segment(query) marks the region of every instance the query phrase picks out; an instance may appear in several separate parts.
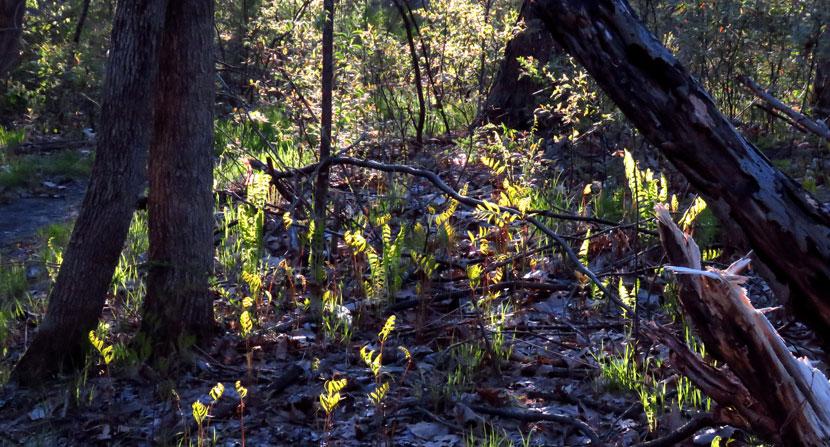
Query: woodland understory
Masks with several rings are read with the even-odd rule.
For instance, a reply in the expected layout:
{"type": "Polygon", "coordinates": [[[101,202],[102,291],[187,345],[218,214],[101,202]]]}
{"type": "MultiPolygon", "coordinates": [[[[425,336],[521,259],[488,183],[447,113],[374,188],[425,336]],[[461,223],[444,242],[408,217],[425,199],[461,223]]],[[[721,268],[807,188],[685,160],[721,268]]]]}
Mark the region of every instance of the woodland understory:
{"type": "MultiPolygon", "coordinates": [[[[143,332],[142,313],[148,286],[151,195],[138,200],[97,327],[88,332],[82,365],[31,385],[16,367],[43,321],[100,146],[101,96],[116,2],[27,0],[19,59],[0,83],[0,445],[255,445],[548,446],[798,445],[809,430],[773,413],[757,391],[785,385],[749,379],[776,377],[759,359],[779,358],[793,376],[809,371],[825,381],[829,365],[819,319],[805,318],[815,304],[800,296],[783,297],[766,271],[756,270],[752,232],[716,217],[724,205],[704,198],[684,159],[667,146],[653,145],[655,131],[649,133],[615,95],[612,82],[591,76],[598,65],[551,27],[557,17],[534,12],[576,1],[339,1],[334,3],[331,153],[320,155],[325,133],[324,1],[218,0],[215,18],[216,99],[213,108],[213,270],[208,283],[213,312],[209,342],[185,335],[171,341],[173,355],[159,358],[143,332]],[[325,210],[322,230],[316,217],[320,199],[325,210]],[[756,341],[770,357],[754,357],[756,341]]],[[[815,89],[830,68],[830,32],[821,2],[630,2],[639,19],[711,95],[711,110],[720,110],[757,153],[826,213],[830,202],[830,134],[815,89]]],[[[804,401],[821,404],[827,383],[820,383],[804,401]]],[[[612,25],[629,16],[609,5],[612,25]]]]}

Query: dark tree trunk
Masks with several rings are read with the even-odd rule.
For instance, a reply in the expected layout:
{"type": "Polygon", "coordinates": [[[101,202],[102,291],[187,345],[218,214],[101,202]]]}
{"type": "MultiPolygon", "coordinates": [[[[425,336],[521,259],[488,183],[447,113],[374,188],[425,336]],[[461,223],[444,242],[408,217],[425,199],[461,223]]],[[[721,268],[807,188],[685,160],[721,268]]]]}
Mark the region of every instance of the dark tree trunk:
{"type": "Polygon", "coordinates": [[[105,81],[98,145],[90,182],[55,284],[50,296],[47,313],[26,353],[14,369],[13,378],[24,384],[33,384],[67,367],[82,366],[84,353],[89,345],[87,333],[97,325],[116,264],[126,237],[137,198],[143,186],[147,149],[151,139],[152,99],[158,63],[158,45],[164,21],[165,0],[136,0],[119,3],[113,25],[111,54],[105,81]]]}
{"type": "Polygon", "coordinates": [[[25,0],[0,0],[0,78],[16,64],[18,58],[19,46],[25,9],[25,0]]]}
{"type": "Polygon", "coordinates": [[[311,315],[313,319],[319,319],[322,312],[322,297],[325,278],[323,262],[324,258],[326,211],[329,183],[329,169],[328,162],[331,152],[332,121],[333,115],[332,110],[334,75],[333,33],[334,25],[334,0],[323,0],[324,17],[322,43],[323,58],[321,78],[321,136],[319,157],[320,165],[315,181],[313,212],[315,222],[310,266],[312,270],[311,315]]]}
{"type": "Polygon", "coordinates": [[[487,121],[506,125],[515,129],[527,129],[533,124],[534,110],[550,92],[550,86],[546,86],[529,76],[523,75],[524,71],[519,61],[520,58],[533,57],[541,67],[550,61],[552,55],[560,54],[561,50],[539,19],[531,15],[532,9],[525,3],[522,7],[519,20],[524,22],[525,27],[508,42],[497,74],[484,105],[481,118],[487,121]]]}
{"type": "Polygon", "coordinates": [[[82,10],[77,23],[73,38],[73,41],[77,46],[80,42],[80,38],[83,31],[88,14],[90,4],[91,0],[85,0],[82,6],[82,10]]]}
{"type": "Polygon", "coordinates": [[[150,148],[148,213],[149,227],[149,265],[146,296],[143,309],[142,332],[152,345],[154,356],[164,356],[181,348],[181,342],[202,342],[210,338],[215,328],[209,282],[213,264],[213,213],[212,180],[213,158],[214,54],[213,0],[181,0],[168,3],[158,77],[158,93],[155,104],[154,137],[150,148]]]}
{"type": "MultiPolygon", "coordinates": [[[[830,29],[824,29],[818,40],[815,56],[816,58],[816,72],[811,100],[812,117],[821,120],[827,120],[830,116],[830,29]]],[[[830,28],[830,24],[824,26],[830,28]]]]}
{"type": "Polygon", "coordinates": [[[414,18],[408,12],[401,0],[394,0],[395,5],[403,21],[410,53],[410,59],[413,70],[414,79],[413,82],[416,88],[417,97],[419,106],[418,113],[418,118],[415,124],[416,134],[416,141],[420,146],[423,142],[423,133],[426,116],[426,106],[418,53],[416,49],[413,32],[414,24],[414,18]]]}
{"type": "Polygon", "coordinates": [[[784,286],[791,294],[790,304],[795,313],[813,326],[821,334],[830,334],[830,300],[827,294],[830,289],[830,211],[823,207],[797,183],[773,167],[763,155],[740,135],[717,109],[711,98],[680,63],[642,25],[624,0],[532,0],[531,4],[559,44],[578,60],[647,139],[660,150],[705,198],[715,214],[730,230],[742,233],[766,267],[771,280],[784,286]]]}

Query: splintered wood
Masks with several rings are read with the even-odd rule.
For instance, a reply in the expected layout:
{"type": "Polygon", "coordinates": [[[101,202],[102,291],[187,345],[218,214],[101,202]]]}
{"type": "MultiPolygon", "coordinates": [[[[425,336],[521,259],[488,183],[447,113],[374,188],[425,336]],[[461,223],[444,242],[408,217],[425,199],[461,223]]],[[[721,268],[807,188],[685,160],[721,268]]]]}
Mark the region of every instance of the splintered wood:
{"type": "Polygon", "coordinates": [[[821,446],[830,445],[830,385],[824,374],[811,366],[806,358],[795,358],[766,317],[752,306],[741,283],[746,279],[739,274],[749,263],[748,258],[741,259],[724,270],[702,269],[699,248],[692,238],[679,229],[664,206],[658,205],[656,209],[661,240],[672,266],[665,267],[674,272],[681,287],[679,299],[683,309],[714,358],[726,363],[727,367],[713,368],[680,341],[662,333],[660,337],[674,352],[672,362],[699,387],[719,404],[718,416],[721,421],[741,426],[784,445],[821,446]]]}

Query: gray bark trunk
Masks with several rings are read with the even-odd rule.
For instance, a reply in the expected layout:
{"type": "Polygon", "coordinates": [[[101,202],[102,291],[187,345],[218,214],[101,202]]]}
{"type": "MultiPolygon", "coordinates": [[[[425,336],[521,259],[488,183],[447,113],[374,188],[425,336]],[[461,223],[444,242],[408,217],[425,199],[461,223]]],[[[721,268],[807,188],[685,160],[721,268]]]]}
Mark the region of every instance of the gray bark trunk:
{"type": "Polygon", "coordinates": [[[819,37],[816,50],[816,72],[811,100],[812,114],[814,118],[821,120],[827,120],[830,116],[830,25],[825,24],[826,28],[819,37]]]}
{"type": "Polygon", "coordinates": [[[179,0],[168,4],[165,28],[163,32],[157,95],[155,105],[154,135],[150,150],[149,172],[150,190],[148,201],[149,235],[149,265],[146,296],[143,309],[142,331],[153,347],[153,356],[164,356],[181,348],[180,343],[187,341],[203,342],[213,334],[215,326],[209,280],[213,266],[213,201],[212,190],[213,148],[214,62],[213,0],[179,0]]]}
{"type": "Polygon", "coordinates": [[[137,198],[143,186],[147,150],[151,139],[152,99],[158,63],[159,42],[164,21],[165,0],[136,0],[119,3],[113,26],[111,54],[105,81],[98,145],[90,182],[55,284],[50,296],[46,315],[27,351],[13,371],[13,379],[23,384],[33,384],[63,369],[81,366],[89,345],[87,333],[97,325],[119,256],[126,237],[137,198]]]}
{"type": "Polygon", "coordinates": [[[334,15],[335,9],[334,0],[324,0],[323,4],[324,16],[322,43],[323,59],[321,78],[321,136],[319,158],[321,166],[315,180],[314,201],[313,206],[315,229],[314,229],[310,267],[312,279],[311,286],[311,307],[310,312],[313,319],[319,319],[322,313],[322,296],[325,286],[324,259],[326,216],[326,209],[328,201],[329,175],[328,160],[331,154],[331,143],[333,113],[332,109],[334,77],[334,48],[333,43],[334,15]]]}

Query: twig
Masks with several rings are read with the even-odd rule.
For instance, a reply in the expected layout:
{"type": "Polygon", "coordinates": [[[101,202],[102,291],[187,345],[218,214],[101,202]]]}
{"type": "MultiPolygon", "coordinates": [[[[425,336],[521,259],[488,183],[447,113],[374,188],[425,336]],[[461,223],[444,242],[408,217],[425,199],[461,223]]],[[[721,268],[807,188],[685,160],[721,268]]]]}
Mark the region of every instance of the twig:
{"type": "Polygon", "coordinates": [[[739,76],[737,80],[754,94],[768,103],[773,108],[784,114],[799,126],[824,139],[830,142],[830,128],[825,124],[821,122],[812,120],[801,113],[794,110],[765,90],[752,79],[745,76],[739,76]]]}
{"type": "Polygon", "coordinates": [[[494,408],[476,405],[469,405],[469,408],[477,412],[485,414],[518,420],[524,422],[550,421],[572,426],[580,431],[590,439],[592,445],[604,445],[595,431],[586,423],[572,416],[561,414],[544,413],[532,410],[524,410],[513,408],[494,408]]]}
{"type": "Polygon", "coordinates": [[[464,428],[456,424],[454,424],[443,419],[433,413],[429,411],[425,408],[420,406],[417,406],[412,409],[423,414],[432,419],[436,422],[458,433],[466,432],[464,428]]]}
{"type": "Polygon", "coordinates": [[[688,438],[701,428],[711,425],[714,421],[713,415],[706,413],[699,413],[689,421],[674,431],[662,437],[635,445],[635,447],[660,447],[673,446],[688,438]]]}
{"type": "MultiPolygon", "coordinates": [[[[490,290],[539,290],[551,292],[566,290],[572,286],[572,284],[559,282],[553,283],[549,283],[529,281],[504,281],[487,287],[490,290]]],[[[432,296],[432,301],[440,301],[450,299],[458,299],[470,294],[470,289],[461,289],[438,292],[432,296]]],[[[400,301],[390,306],[390,310],[400,311],[414,307],[420,302],[420,299],[416,298],[410,300],[400,301]]],[[[479,287],[474,290],[476,294],[482,293],[485,287],[479,287]]]]}
{"type": "MultiPolygon", "coordinates": [[[[337,156],[328,158],[328,165],[351,165],[380,171],[406,174],[426,179],[448,196],[462,204],[473,208],[486,205],[484,201],[460,194],[448,185],[434,172],[410,166],[397,164],[388,164],[370,160],[365,160],[348,157],[337,156]]],[[[564,239],[529,213],[523,213],[514,208],[496,205],[501,211],[524,218],[529,223],[533,225],[557,243],[578,271],[590,279],[602,293],[618,306],[633,315],[634,311],[607,288],[602,283],[599,279],[587,266],[583,265],[574,251],[564,239]]],[[[283,172],[276,171],[256,160],[250,160],[250,166],[264,170],[275,179],[301,175],[310,175],[318,169],[318,164],[312,164],[301,168],[283,172]]],[[[575,215],[562,218],[578,220],[586,220],[575,215]]],[[[547,213],[539,211],[535,213],[549,217],[547,213]]]]}

